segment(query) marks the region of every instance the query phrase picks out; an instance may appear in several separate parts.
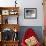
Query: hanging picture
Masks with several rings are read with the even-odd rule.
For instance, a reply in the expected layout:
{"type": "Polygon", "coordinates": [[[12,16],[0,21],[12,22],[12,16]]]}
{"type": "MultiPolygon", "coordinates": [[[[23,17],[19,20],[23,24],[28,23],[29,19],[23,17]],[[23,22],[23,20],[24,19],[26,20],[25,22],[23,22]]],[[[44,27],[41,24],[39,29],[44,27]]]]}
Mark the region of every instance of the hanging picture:
{"type": "Polygon", "coordinates": [[[27,19],[36,19],[37,17],[37,8],[24,8],[24,18],[27,19]]]}
{"type": "Polygon", "coordinates": [[[2,10],[2,15],[9,15],[9,10],[2,10]]]}

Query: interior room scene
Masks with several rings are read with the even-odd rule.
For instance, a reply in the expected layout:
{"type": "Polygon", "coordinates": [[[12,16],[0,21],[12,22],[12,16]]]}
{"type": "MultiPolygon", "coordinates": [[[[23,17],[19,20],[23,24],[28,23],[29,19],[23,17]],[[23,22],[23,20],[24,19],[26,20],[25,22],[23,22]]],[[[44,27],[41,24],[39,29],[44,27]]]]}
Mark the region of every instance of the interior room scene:
{"type": "Polygon", "coordinates": [[[46,0],[0,0],[0,46],[46,46],[46,0]]]}

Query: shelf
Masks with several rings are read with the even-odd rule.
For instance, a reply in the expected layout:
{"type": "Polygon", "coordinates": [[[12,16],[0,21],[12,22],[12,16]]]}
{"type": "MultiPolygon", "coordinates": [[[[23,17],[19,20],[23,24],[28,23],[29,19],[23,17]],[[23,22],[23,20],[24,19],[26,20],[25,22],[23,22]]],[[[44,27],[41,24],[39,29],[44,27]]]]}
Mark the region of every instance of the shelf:
{"type": "Polygon", "coordinates": [[[16,9],[16,10],[20,7],[0,7],[1,10],[8,9],[16,9]]]}
{"type": "Polygon", "coordinates": [[[2,42],[3,46],[18,46],[18,43],[20,42],[16,41],[15,42],[13,41],[9,42],[11,41],[6,42],[8,41],[4,42],[2,42]]]}
{"type": "Polygon", "coordinates": [[[1,41],[0,41],[1,44],[0,44],[0,46],[18,46],[19,39],[17,39],[18,38],[18,32],[20,28],[19,24],[18,24],[18,17],[19,17],[19,7],[0,7],[0,22],[1,24],[0,24],[0,31],[1,33],[0,34],[1,36],[0,36],[1,38],[0,39],[1,41]],[[8,39],[10,39],[10,40],[7,41],[7,38],[6,39],[6,40],[2,38],[7,37],[5,36],[7,34],[8,39]],[[6,34],[4,35],[4,31],[6,34]],[[13,33],[11,34],[11,32],[13,33]],[[4,37],[3,36],[4,35],[4,37]],[[6,32],[5,32],[6,31],[6,32]],[[11,31],[11,32],[10,31],[11,31]],[[13,32],[12,31],[13,31],[13,32]],[[7,33],[8,32],[8,33],[7,33]],[[10,32],[10,33],[9,32],[10,32]],[[12,37],[13,36],[13,37],[12,37]],[[10,38],[11,38],[11,39],[10,38]],[[14,40],[15,39],[15,40],[14,40]],[[16,41],[17,40],[17,41],[16,41]]]}
{"type": "Polygon", "coordinates": [[[19,9],[19,7],[0,7],[0,13],[2,16],[4,15],[8,16],[6,15],[18,15],[19,9]]]}
{"type": "Polygon", "coordinates": [[[10,15],[12,16],[2,16],[2,22],[1,20],[2,24],[7,24],[5,23],[10,24],[18,24],[18,16],[14,16],[10,15]]]}
{"type": "Polygon", "coordinates": [[[19,29],[19,25],[17,24],[0,24],[1,28],[1,30],[5,29],[6,28],[12,29],[14,31],[16,29],[18,33],[19,29]]]}
{"type": "Polygon", "coordinates": [[[13,21],[15,22],[13,24],[18,24],[18,16],[19,16],[19,7],[0,7],[0,16],[2,17],[0,19],[1,19],[1,23],[0,24],[6,24],[7,23],[7,24],[12,24],[13,21]],[[13,20],[11,18],[9,19],[9,16],[11,16],[11,17],[13,16],[16,17],[16,21],[14,19],[13,20]],[[9,23],[11,21],[11,23],[9,23]],[[17,17],[16,16],[17,16],[17,17]],[[9,21],[10,20],[10,21],[9,21]],[[11,20],[12,20],[12,21],[11,20]]]}
{"type": "Polygon", "coordinates": [[[15,42],[13,43],[18,42],[20,41],[18,40],[14,40],[16,41],[9,40],[11,41],[2,41],[6,43],[10,43],[15,42]]]}

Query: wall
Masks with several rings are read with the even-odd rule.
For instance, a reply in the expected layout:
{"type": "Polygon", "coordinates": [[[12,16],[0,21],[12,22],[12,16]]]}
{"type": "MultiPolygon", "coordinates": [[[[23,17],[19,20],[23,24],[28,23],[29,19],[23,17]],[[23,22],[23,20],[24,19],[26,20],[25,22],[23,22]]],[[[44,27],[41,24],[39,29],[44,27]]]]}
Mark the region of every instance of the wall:
{"type": "Polygon", "coordinates": [[[20,18],[19,17],[20,22],[20,25],[25,26],[43,26],[43,13],[42,8],[43,8],[42,4],[42,0],[23,0],[25,1],[22,0],[17,2],[20,2],[22,8],[19,9],[21,9],[20,14],[20,18]],[[37,8],[37,19],[24,19],[24,8],[37,8]],[[21,21],[20,19],[21,18],[21,21]]]}
{"type": "MultiPolygon", "coordinates": [[[[42,8],[43,8],[42,4],[42,0],[20,0],[22,1],[18,0],[17,1],[19,8],[20,6],[19,15],[20,15],[19,18],[19,22],[20,26],[43,26],[43,12],[42,8]],[[37,8],[37,19],[24,19],[24,8],[37,8]]],[[[14,6],[15,5],[14,1],[16,0],[8,0],[10,1],[6,0],[0,0],[0,6],[3,6],[1,7],[6,6],[14,6]]]]}

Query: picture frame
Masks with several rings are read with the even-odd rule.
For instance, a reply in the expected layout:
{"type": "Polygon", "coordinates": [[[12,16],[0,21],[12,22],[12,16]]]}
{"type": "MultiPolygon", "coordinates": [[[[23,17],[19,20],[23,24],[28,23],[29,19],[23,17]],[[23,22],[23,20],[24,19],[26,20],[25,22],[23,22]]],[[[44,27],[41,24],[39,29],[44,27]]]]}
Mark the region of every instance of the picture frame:
{"type": "Polygon", "coordinates": [[[9,15],[9,10],[2,10],[2,15],[9,15]]]}
{"type": "Polygon", "coordinates": [[[37,17],[37,8],[24,8],[24,19],[36,19],[37,17]]]}
{"type": "Polygon", "coordinates": [[[10,10],[9,13],[11,15],[17,15],[18,12],[15,10],[10,10]]]}

